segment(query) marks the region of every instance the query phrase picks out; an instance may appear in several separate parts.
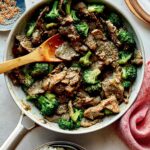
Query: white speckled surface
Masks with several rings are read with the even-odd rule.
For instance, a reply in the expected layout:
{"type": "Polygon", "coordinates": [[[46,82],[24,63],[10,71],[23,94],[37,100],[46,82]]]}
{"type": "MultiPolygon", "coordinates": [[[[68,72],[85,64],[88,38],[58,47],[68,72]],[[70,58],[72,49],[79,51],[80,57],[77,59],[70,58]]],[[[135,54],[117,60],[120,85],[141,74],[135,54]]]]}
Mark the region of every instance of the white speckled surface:
{"type": "MultiPolygon", "coordinates": [[[[22,141],[18,147],[17,150],[31,150],[39,145],[44,143],[47,142],[57,140],[67,140],[75,142],[84,146],[89,150],[121,150],[128,150],[127,146],[122,143],[121,141],[110,126],[110,127],[104,129],[104,130],[84,135],[74,136],[65,135],[52,132],[42,128],[38,128],[29,133],[22,141]]],[[[10,95],[5,84],[4,78],[3,75],[0,75],[0,145],[2,144],[13,130],[15,127],[18,121],[20,113],[19,109],[18,109],[10,95]]],[[[142,23],[132,15],[126,6],[123,0],[117,0],[113,1],[111,0],[107,0],[113,2],[117,7],[121,7],[124,12],[128,14],[130,20],[134,22],[135,27],[139,32],[143,41],[145,50],[146,58],[148,61],[150,58],[150,26],[146,25],[142,23]]],[[[6,44],[6,40],[9,33],[7,32],[0,32],[0,61],[2,61],[3,53],[5,49],[6,44]]],[[[26,0],[26,3],[28,7],[30,7],[32,3],[39,1],[37,0],[26,0]]]]}

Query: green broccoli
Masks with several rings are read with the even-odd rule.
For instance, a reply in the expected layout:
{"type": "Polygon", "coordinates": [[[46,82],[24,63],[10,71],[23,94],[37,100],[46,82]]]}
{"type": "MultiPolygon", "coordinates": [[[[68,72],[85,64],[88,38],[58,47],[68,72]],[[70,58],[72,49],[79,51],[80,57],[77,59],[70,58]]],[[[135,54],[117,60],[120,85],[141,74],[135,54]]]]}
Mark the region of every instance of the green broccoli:
{"type": "Polygon", "coordinates": [[[74,128],[74,124],[72,120],[71,119],[69,120],[62,118],[61,117],[58,121],[58,124],[61,129],[68,130],[73,130],[74,128]]]}
{"type": "Polygon", "coordinates": [[[72,18],[74,22],[79,22],[81,20],[77,17],[76,12],[75,10],[72,10],[71,13],[72,18]]]}
{"type": "Polygon", "coordinates": [[[104,115],[110,115],[115,114],[110,110],[105,108],[103,111],[104,113],[104,115]]]}
{"type": "Polygon", "coordinates": [[[28,28],[26,34],[27,37],[30,37],[34,31],[36,26],[36,23],[35,22],[31,22],[30,24],[29,22],[28,28]]]}
{"type": "Polygon", "coordinates": [[[88,86],[85,87],[85,91],[89,93],[90,94],[94,94],[100,92],[101,86],[101,84],[99,83],[96,84],[88,86]]]}
{"type": "Polygon", "coordinates": [[[46,24],[46,28],[49,29],[55,27],[57,27],[58,24],[53,22],[51,23],[46,24]]]}
{"type": "Polygon", "coordinates": [[[71,14],[71,6],[72,0],[67,0],[65,3],[66,6],[65,11],[66,9],[66,14],[69,15],[71,14]]]}
{"type": "Polygon", "coordinates": [[[80,23],[75,25],[76,29],[81,36],[86,37],[87,37],[89,29],[89,27],[87,23],[85,22],[80,22],[80,23]]]}
{"type": "Polygon", "coordinates": [[[122,21],[118,14],[112,12],[112,14],[111,12],[108,18],[108,20],[110,20],[115,26],[120,27],[122,23],[122,21]]]}
{"type": "Polygon", "coordinates": [[[29,87],[33,84],[34,80],[31,75],[27,74],[25,74],[23,81],[23,85],[26,85],[24,86],[29,87]]]}
{"type": "Polygon", "coordinates": [[[76,129],[80,127],[81,125],[81,120],[83,116],[83,112],[82,114],[81,111],[76,111],[73,117],[72,115],[72,118],[76,121],[71,120],[73,119],[66,120],[68,119],[61,118],[58,120],[58,124],[61,129],[70,130],[76,129]]]}
{"type": "Polygon", "coordinates": [[[120,51],[119,54],[119,58],[118,63],[121,64],[125,64],[131,59],[132,55],[132,53],[128,51],[120,51]]]}
{"type": "Polygon", "coordinates": [[[37,77],[41,76],[46,75],[49,73],[49,64],[47,63],[34,63],[32,67],[33,68],[31,72],[31,74],[33,77],[37,77]]]}
{"type": "Polygon", "coordinates": [[[99,82],[97,79],[101,72],[99,69],[96,69],[92,70],[85,70],[83,74],[83,81],[88,84],[95,84],[99,82]]]}
{"type": "Polygon", "coordinates": [[[103,6],[105,5],[92,4],[94,5],[90,5],[89,4],[88,9],[89,12],[98,13],[103,13],[105,7],[103,6]]]}
{"type": "Polygon", "coordinates": [[[118,33],[118,37],[120,41],[124,44],[127,44],[131,45],[135,44],[135,41],[132,35],[132,34],[127,31],[123,29],[120,29],[118,33]]]}
{"type": "Polygon", "coordinates": [[[58,106],[58,100],[57,102],[56,98],[54,94],[47,93],[43,96],[40,96],[38,99],[38,104],[40,108],[42,115],[46,116],[44,115],[49,116],[53,114],[54,114],[54,113],[58,106]]]}
{"type": "Polygon", "coordinates": [[[56,19],[60,16],[58,8],[58,4],[59,4],[58,0],[55,0],[52,7],[51,11],[47,14],[46,15],[46,16],[44,17],[49,18],[53,20],[56,19]]]}
{"type": "Polygon", "coordinates": [[[71,119],[76,123],[76,122],[81,121],[81,120],[83,116],[83,111],[78,109],[74,109],[74,113],[71,115],[71,119]]]}
{"type": "Polygon", "coordinates": [[[137,68],[135,66],[131,65],[128,65],[122,68],[122,78],[126,80],[132,81],[133,79],[134,81],[137,75],[137,68]]]}
{"type": "Polygon", "coordinates": [[[87,55],[83,55],[85,56],[81,57],[79,61],[82,66],[89,66],[91,63],[89,59],[92,54],[91,50],[90,52],[89,50],[86,54],[87,55]]]}
{"type": "Polygon", "coordinates": [[[130,87],[131,87],[132,83],[131,85],[131,81],[126,81],[126,80],[122,82],[123,87],[126,89],[130,87]]]}
{"type": "Polygon", "coordinates": [[[21,69],[21,73],[19,77],[20,79],[20,81],[23,87],[23,89],[27,89],[29,87],[33,84],[34,80],[30,74],[30,69],[26,66],[22,68],[21,69]]]}
{"type": "Polygon", "coordinates": [[[38,99],[39,96],[37,95],[30,95],[32,96],[28,95],[26,98],[27,101],[34,102],[38,99]]]}

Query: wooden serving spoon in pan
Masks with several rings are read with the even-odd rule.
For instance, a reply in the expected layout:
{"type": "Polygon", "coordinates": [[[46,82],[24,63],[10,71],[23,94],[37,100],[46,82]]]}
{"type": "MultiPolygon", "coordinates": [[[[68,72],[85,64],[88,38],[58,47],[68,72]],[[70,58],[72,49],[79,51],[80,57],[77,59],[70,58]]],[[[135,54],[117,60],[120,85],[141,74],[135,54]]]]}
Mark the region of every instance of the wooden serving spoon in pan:
{"type": "Polygon", "coordinates": [[[62,37],[58,34],[57,34],[53,36],[48,39],[38,47],[32,52],[24,56],[16,58],[16,59],[9,60],[5,62],[0,64],[0,74],[11,70],[24,65],[35,62],[59,62],[63,61],[55,57],[55,52],[57,48],[61,46],[64,42],[61,38],[62,37]]]}

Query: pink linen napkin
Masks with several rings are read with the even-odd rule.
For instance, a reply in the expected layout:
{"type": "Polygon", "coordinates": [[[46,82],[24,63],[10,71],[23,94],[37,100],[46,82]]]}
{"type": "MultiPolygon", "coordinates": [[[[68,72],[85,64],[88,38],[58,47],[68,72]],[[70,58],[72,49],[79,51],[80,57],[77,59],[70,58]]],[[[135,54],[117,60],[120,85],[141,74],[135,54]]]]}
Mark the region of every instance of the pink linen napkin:
{"type": "Polygon", "coordinates": [[[119,122],[119,131],[122,138],[124,140],[131,150],[150,150],[150,63],[149,61],[146,65],[144,79],[142,86],[136,101],[132,106],[121,119],[119,122]]]}

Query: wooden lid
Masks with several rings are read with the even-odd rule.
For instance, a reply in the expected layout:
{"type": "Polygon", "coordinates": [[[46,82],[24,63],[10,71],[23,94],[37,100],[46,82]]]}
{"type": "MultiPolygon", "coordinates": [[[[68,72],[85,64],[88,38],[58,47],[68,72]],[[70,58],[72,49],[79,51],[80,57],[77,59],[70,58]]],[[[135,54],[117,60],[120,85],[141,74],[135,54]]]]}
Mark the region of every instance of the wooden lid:
{"type": "Polygon", "coordinates": [[[146,23],[150,24],[150,15],[142,8],[138,2],[138,0],[125,0],[126,3],[132,13],[136,16],[142,21],[146,23]]]}

